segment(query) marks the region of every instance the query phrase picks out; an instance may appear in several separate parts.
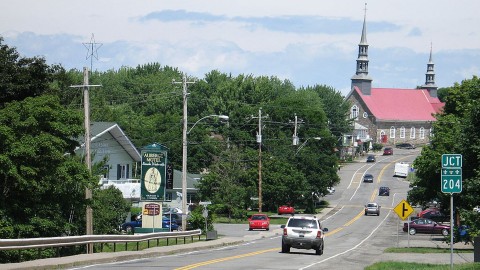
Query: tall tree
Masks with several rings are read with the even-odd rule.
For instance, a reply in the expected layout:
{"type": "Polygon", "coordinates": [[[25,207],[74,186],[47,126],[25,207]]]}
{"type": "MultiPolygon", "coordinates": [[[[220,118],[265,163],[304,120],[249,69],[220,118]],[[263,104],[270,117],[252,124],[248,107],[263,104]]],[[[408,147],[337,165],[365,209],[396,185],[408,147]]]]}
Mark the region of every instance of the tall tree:
{"type": "Polygon", "coordinates": [[[6,103],[13,101],[19,101],[29,97],[36,97],[48,90],[48,86],[51,82],[53,78],[52,75],[55,69],[49,66],[45,63],[45,59],[36,57],[30,58],[21,57],[15,48],[11,47],[3,43],[3,38],[0,37],[0,107],[4,107],[6,103]]]}

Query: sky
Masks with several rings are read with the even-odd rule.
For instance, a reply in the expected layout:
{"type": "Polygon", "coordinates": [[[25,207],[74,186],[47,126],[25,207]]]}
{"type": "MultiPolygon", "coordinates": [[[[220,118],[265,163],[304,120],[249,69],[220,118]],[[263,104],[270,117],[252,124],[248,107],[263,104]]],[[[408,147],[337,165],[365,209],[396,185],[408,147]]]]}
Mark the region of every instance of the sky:
{"type": "Polygon", "coordinates": [[[124,0],[106,1],[90,0],[76,1],[54,0],[1,0],[0,5],[0,35],[8,46],[15,47],[22,57],[44,56],[48,64],[60,64],[65,68],[82,70],[84,66],[99,71],[116,70],[151,63],[178,68],[182,73],[200,79],[213,70],[234,75],[273,76],[291,82],[297,87],[320,85],[331,86],[345,95],[350,92],[351,78],[355,73],[358,50],[366,7],[367,37],[369,48],[369,74],[373,79],[373,88],[414,88],[425,83],[425,75],[431,49],[436,74],[435,81],[438,87],[449,87],[480,73],[480,0],[440,0],[430,1],[408,0],[399,1],[387,0],[243,0],[239,1],[217,0],[124,0]]]}

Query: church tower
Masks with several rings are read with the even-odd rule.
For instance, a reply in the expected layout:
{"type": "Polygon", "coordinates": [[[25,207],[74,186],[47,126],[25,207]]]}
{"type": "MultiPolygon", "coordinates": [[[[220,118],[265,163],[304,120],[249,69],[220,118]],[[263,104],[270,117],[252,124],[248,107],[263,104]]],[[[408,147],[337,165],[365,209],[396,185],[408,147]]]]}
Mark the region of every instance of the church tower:
{"type": "Polygon", "coordinates": [[[365,9],[363,27],[362,31],[361,40],[359,44],[359,48],[358,57],[356,61],[356,73],[351,79],[352,83],[351,84],[352,90],[356,85],[364,95],[371,95],[371,90],[372,78],[368,74],[368,66],[369,62],[368,57],[368,47],[366,35],[366,2],[365,5],[365,9]]]}
{"type": "Polygon", "coordinates": [[[434,65],[432,55],[432,45],[431,47],[429,61],[427,65],[427,71],[425,75],[426,76],[425,83],[425,84],[420,87],[429,91],[431,97],[437,97],[437,88],[438,88],[435,83],[435,78],[434,65]]]}

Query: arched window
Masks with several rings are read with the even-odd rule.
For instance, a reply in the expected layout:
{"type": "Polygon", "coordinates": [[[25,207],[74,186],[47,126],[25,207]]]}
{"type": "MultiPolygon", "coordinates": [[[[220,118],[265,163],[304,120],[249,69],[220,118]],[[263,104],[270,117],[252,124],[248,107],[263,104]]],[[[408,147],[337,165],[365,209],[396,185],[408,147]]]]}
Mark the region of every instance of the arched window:
{"type": "Polygon", "coordinates": [[[356,119],[358,118],[359,110],[357,106],[355,105],[353,105],[351,109],[351,117],[352,119],[356,119]]]}
{"type": "Polygon", "coordinates": [[[413,139],[416,137],[416,132],[415,127],[411,127],[410,132],[410,138],[413,139]]]}
{"type": "Polygon", "coordinates": [[[400,138],[405,138],[405,128],[403,125],[400,129],[400,138]]]}
{"type": "Polygon", "coordinates": [[[424,127],[421,127],[419,131],[419,135],[420,139],[424,139],[425,137],[425,131],[424,127]]]}
{"type": "Polygon", "coordinates": [[[395,138],[395,135],[396,131],[394,126],[393,125],[390,129],[390,138],[395,138]]]}

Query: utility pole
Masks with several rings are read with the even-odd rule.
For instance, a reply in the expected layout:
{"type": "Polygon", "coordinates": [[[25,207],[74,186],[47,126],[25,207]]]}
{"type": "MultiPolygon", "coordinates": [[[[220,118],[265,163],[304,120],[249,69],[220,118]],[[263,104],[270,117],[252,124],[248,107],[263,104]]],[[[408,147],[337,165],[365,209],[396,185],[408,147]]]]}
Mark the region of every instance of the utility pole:
{"type": "MultiPolygon", "coordinates": [[[[89,113],[90,115],[89,102],[89,87],[96,87],[102,85],[89,85],[89,72],[87,67],[84,67],[83,71],[84,79],[83,85],[74,85],[69,87],[78,88],[83,88],[84,100],[84,112],[85,142],[85,162],[87,166],[88,170],[90,174],[92,173],[90,144],[90,120],[89,113]]],[[[86,235],[93,235],[93,211],[90,205],[89,201],[86,210],[86,235]]],[[[92,191],[87,185],[85,193],[85,197],[88,201],[92,199],[92,191]]],[[[93,254],[93,244],[89,243],[91,244],[87,244],[87,254],[93,254]]]]}
{"type": "Polygon", "coordinates": [[[261,135],[262,129],[262,118],[266,118],[269,116],[267,115],[262,117],[262,108],[260,108],[259,111],[258,117],[253,117],[252,115],[252,118],[258,118],[258,130],[256,138],[256,140],[259,145],[259,152],[258,173],[258,205],[259,211],[261,214],[262,210],[262,133],[261,135]]]}
{"type": "Polygon", "coordinates": [[[182,84],[183,88],[183,121],[182,144],[182,213],[182,230],[186,231],[187,205],[187,143],[188,145],[187,136],[188,125],[187,118],[187,111],[188,113],[187,106],[188,90],[187,88],[188,84],[192,84],[196,82],[192,81],[188,83],[187,78],[185,73],[182,78],[182,82],[177,82],[173,79],[172,83],[177,84],[182,84]]]}

